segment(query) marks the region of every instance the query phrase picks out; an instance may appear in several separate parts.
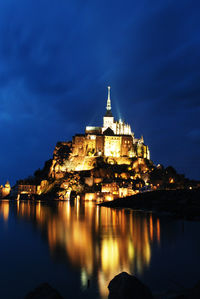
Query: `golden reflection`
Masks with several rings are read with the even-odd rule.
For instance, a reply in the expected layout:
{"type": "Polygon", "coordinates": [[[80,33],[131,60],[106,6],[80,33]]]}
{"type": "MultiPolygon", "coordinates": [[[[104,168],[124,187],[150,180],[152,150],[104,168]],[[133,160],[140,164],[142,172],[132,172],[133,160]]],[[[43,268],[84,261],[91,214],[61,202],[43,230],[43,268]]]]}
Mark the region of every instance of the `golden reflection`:
{"type": "Polygon", "coordinates": [[[117,264],[118,266],[119,258],[119,248],[117,240],[113,240],[112,238],[108,239],[104,239],[102,242],[101,257],[101,263],[102,269],[104,272],[109,274],[111,267],[116,268],[117,264]]]}
{"type": "MultiPolygon", "coordinates": [[[[18,200],[16,204],[16,209],[18,217],[23,218],[30,218],[35,222],[37,226],[47,237],[50,250],[52,255],[57,255],[57,249],[60,248],[66,254],[65,259],[70,261],[71,265],[75,268],[80,269],[80,278],[83,288],[87,287],[87,283],[94,275],[98,275],[99,290],[102,298],[107,298],[107,286],[110,280],[117,274],[122,271],[126,271],[130,273],[141,273],[149,266],[151,259],[151,247],[154,241],[160,242],[160,223],[159,219],[151,214],[140,213],[128,210],[119,210],[96,206],[92,201],[82,203],[76,199],[73,204],[69,201],[55,202],[48,205],[44,202],[27,202],[18,200]]],[[[3,216],[4,220],[8,219],[9,211],[9,201],[0,203],[0,212],[3,216]]]]}
{"type": "Polygon", "coordinates": [[[153,239],[153,219],[151,214],[150,216],[150,236],[151,242],[153,239]]]}
{"type": "Polygon", "coordinates": [[[0,215],[2,215],[5,222],[8,220],[9,216],[9,201],[5,200],[3,200],[2,202],[1,200],[0,211],[0,215]]]}
{"type": "Polygon", "coordinates": [[[159,244],[160,242],[160,221],[158,217],[157,219],[157,238],[159,244]]]}

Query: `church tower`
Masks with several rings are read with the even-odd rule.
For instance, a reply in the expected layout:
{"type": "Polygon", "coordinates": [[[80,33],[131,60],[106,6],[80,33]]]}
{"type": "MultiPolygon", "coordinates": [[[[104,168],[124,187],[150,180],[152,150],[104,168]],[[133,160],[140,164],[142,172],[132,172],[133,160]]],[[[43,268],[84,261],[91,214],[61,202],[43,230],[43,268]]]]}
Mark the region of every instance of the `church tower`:
{"type": "Polygon", "coordinates": [[[108,93],[107,104],[106,108],[108,112],[109,110],[111,113],[111,106],[110,93],[110,86],[108,86],[108,93]]]}
{"type": "Polygon", "coordinates": [[[109,128],[113,130],[115,134],[116,132],[116,125],[114,121],[114,118],[111,111],[111,105],[110,90],[110,86],[108,86],[108,95],[107,102],[106,111],[105,115],[103,119],[103,126],[102,130],[103,132],[107,129],[109,128]]]}

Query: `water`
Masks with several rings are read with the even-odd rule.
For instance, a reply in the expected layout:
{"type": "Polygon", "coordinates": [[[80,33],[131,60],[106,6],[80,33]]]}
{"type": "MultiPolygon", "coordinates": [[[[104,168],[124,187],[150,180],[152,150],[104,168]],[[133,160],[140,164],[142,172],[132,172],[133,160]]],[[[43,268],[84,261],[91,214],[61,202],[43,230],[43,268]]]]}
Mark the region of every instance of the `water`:
{"type": "Polygon", "coordinates": [[[107,286],[110,280],[121,271],[126,271],[135,275],[151,288],[152,292],[172,291],[192,286],[200,277],[199,273],[200,259],[199,255],[200,249],[200,223],[178,220],[165,216],[160,217],[151,213],[137,212],[129,210],[116,210],[97,206],[91,202],[80,203],[76,201],[73,206],[68,202],[55,202],[51,203],[26,201],[5,201],[0,201],[0,298],[22,298],[41,283],[48,282],[62,294],[64,298],[84,298],[103,299],[108,297],[107,286]]]}

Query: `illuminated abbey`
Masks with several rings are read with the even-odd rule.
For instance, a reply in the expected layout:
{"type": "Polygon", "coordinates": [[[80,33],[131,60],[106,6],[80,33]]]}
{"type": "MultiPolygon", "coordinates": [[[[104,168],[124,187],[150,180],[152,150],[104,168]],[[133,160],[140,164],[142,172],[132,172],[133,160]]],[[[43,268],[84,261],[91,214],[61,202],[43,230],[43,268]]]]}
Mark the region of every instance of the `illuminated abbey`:
{"type": "MultiPolygon", "coordinates": [[[[103,118],[103,125],[99,127],[86,126],[84,134],[77,134],[69,141],[57,142],[56,146],[53,153],[53,158],[45,162],[44,168],[35,172],[34,177],[19,181],[17,191],[18,196],[25,194],[35,194],[45,196],[49,194],[49,198],[55,198],[63,200],[75,199],[100,201],[109,201],[115,198],[121,198],[134,195],[139,192],[169,188],[185,188],[186,185],[190,187],[191,182],[182,175],[178,175],[172,166],[165,169],[162,165],[155,166],[150,159],[150,153],[147,145],[145,145],[143,137],[139,138],[135,137],[130,125],[121,120],[117,121],[114,118],[111,109],[110,87],[108,87],[108,95],[105,115],[103,118]]],[[[10,186],[8,183],[0,188],[0,196],[4,198],[10,191],[10,186]]]]}
{"type": "Polygon", "coordinates": [[[103,118],[103,127],[93,127],[87,126],[84,134],[79,134],[74,136],[72,144],[73,149],[72,154],[74,156],[101,156],[118,158],[123,157],[130,157],[128,158],[138,157],[150,159],[150,153],[148,147],[144,143],[143,136],[139,139],[135,138],[130,125],[121,120],[117,121],[113,117],[111,109],[110,86],[108,88],[108,96],[107,101],[106,112],[103,118]]]}
{"type": "MultiPolygon", "coordinates": [[[[45,162],[44,168],[35,172],[35,177],[19,181],[17,192],[18,196],[22,194],[45,195],[49,194],[50,198],[55,198],[67,200],[77,198],[82,200],[109,201],[115,198],[121,198],[133,195],[143,190],[157,190],[157,188],[170,188],[170,184],[174,189],[174,184],[177,180],[176,186],[183,188],[188,181],[184,176],[176,174],[176,171],[171,167],[164,169],[162,165],[155,166],[150,159],[150,153],[147,145],[145,145],[143,137],[139,138],[135,137],[130,125],[121,120],[117,121],[114,118],[111,109],[110,87],[108,87],[108,95],[105,116],[104,114],[102,127],[96,127],[86,126],[84,134],[77,134],[69,141],[57,142],[56,146],[53,153],[53,158],[45,162]]],[[[10,191],[10,186],[8,183],[0,188],[0,196],[2,197],[10,191]]]]}
{"type": "Polygon", "coordinates": [[[95,127],[87,126],[84,134],[77,134],[73,137],[72,142],[62,142],[58,143],[54,151],[54,157],[51,170],[51,173],[56,173],[57,175],[63,176],[66,171],[75,171],[90,170],[95,167],[96,159],[101,156],[108,164],[125,164],[130,165],[133,158],[142,158],[150,160],[150,153],[147,145],[144,144],[143,136],[139,139],[135,138],[130,125],[121,120],[117,121],[116,122],[112,114],[111,108],[110,87],[108,87],[108,94],[106,112],[103,118],[103,127],[95,127]],[[69,156],[61,164],[58,162],[60,154],[61,148],[69,148],[69,156]]]}

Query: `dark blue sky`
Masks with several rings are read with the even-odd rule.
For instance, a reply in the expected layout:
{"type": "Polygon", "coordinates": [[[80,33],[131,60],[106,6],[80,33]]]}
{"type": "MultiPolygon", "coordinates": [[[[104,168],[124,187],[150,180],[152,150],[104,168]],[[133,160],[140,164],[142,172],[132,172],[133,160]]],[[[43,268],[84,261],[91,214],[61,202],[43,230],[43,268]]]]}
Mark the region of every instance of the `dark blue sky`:
{"type": "Polygon", "coordinates": [[[45,160],[51,158],[56,141],[70,140],[75,133],[83,132],[86,125],[101,125],[107,99],[107,85],[111,85],[112,105],[117,118],[119,114],[131,125],[136,137],[143,134],[145,142],[149,145],[152,159],[155,163],[161,163],[165,166],[172,165],[180,172],[191,178],[200,179],[200,121],[200,20],[199,16],[200,6],[199,1],[171,0],[156,1],[142,0],[106,1],[84,0],[53,0],[0,0],[0,136],[1,140],[0,155],[0,183],[4,183],[8,178],[13,184],[16,179],[25,177],[42,167],[45,160]]]}

